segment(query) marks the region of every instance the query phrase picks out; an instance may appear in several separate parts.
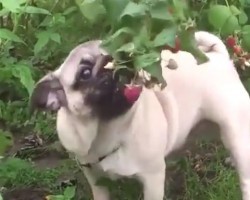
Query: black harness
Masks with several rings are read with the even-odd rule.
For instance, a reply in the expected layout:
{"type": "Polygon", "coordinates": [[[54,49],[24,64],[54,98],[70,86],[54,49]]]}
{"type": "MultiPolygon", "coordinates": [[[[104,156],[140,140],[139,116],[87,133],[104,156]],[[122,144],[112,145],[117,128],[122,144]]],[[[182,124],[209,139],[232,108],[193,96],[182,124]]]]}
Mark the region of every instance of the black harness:
{"type": "Polygon", "coordinates": [[[117,151],[120,147],[119,145],[118,147],[117,147],[107,154],[98,158],[96,162],[91,163],[87,163],[83,164],[80,163],[80,166],[87,168],[92,168],[93,165],[97,164],[109,156],[117,151]]]}

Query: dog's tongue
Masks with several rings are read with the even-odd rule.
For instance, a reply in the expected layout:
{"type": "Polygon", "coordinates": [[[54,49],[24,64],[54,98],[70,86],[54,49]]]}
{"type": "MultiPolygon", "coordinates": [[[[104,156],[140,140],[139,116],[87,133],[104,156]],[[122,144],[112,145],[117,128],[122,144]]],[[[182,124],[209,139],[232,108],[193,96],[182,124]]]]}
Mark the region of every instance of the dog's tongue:
{"type": "Polygon", "coordinates": [[[142,91],[142,86],[134,85],[127,85],[124,90],[124,95],[129,103],[133,103],[138,100],[139,97],[142,91]]]}

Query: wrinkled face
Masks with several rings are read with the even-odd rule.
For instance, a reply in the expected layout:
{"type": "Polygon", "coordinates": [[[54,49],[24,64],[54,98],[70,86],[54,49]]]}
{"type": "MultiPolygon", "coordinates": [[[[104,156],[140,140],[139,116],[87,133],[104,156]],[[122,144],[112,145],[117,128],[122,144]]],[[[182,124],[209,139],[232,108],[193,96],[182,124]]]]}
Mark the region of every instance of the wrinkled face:
{"type": "Polygon", "coordinates": [[[55,71],[42,78],[37,84],[33,92],[31,99],[31,110],[37,109],[57,111],[61,108],[64,108],[73,114],[78,116],[89,115],[95,115],[98,117],[105,119],[109,119],[120,115],[127,111],[132,105],[126,99],[123,92],[125,86],[118,83],[118,76],[114,76],[112,69],[104,69],[104,66],[111,61],[109,56],[103,55],[104,51],[100,47],[100,41],[91,41],[80,45],[72,50],[62,65],[55,71]]]}

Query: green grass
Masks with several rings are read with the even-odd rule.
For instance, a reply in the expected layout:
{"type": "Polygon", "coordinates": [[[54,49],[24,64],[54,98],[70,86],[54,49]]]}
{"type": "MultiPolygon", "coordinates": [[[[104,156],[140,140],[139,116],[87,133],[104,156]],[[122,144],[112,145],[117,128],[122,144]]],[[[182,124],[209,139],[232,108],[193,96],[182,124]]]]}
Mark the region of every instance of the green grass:
{"type": "MultiPolygon", "coordinates": [[[[225,159],[228,155],[224,148],[219,142],[215,141],[205,142],[207,141],[196,141],[192,146],[192,151],[184,151],[181,156],[175,157],[175,159],[167,161],[167,167],[165,199],[172,200],[228,200],[241,199],[238,178],[235,169],[229,166],[225,165],[225,159]]],[[[55,194],[62,194],[65,188],[58,188],[58,178],[66,173],[71,175],[77,171],[77,167],[72,161],[64,162],[63,167],[61,164],[54,168],[40,168],[28,161],[32,156],[27,155],[26,160],[9,158],[0,160],[0,187],[15,188],[34,186],[48,188],[55,194]]],[[[29,120],[24,109],[21,113],[17,105],[8,105],[2,115],[3,120],[6,122],[6,127],[2,130],[11,132],[14,138],[19,135],[9,127],[15,126],[19,128],[13,130],[17,130],[25,134],[25,131],[30,130],[40,134],[46,141],[56,137],[53,129],[54,123],[53,119],[49,124],[46,116],[40,115],[37,121],[29,120]],[[13,121],[11,116],[18,117],[13,121]]],[[[109,187],[112,193],[112,200],[137,200],[142,199],[142,187],[136,180],[128,179],[123,179],[115,182],[105,180],[105,185],[109,187]]],[[[79,189],[84,191],[84,200],[89,200],[91,196],[86,180],[79,189]]],[[[69,178],[66,175],[65,179],[69,178]]]]}
{"type": "Polygon", "coordinates": [[[55,169],[46,169],[42,170],[35,168],[33,164],[29,161],[23,160],[16,158],[8,158],[5,160],[0,161],[0,185],[10,188],[13,188],[26,186],[45,187],[48,189],[53,188],[57,178],[62,172],[61,168],[55,169]]]}
{"type": "MultiPolygon", "coordinates": [[[[182,188],[173,200],[194,200],[198,199],[207,200],[223,200],[240,199],[240,194],[239,183],[237,175],[235,169],[225,164],[225,159],[228,155],[223,146],[217,142],[211,143],[201,142],[197,144],[198,148],[193,152],[189,153],[186,157],[181,159],[173,166],[171,168],[175,167],[176,170],[172,177],[174,181],[176,174],[178,178],[178,176],[182,176],[182,178],[179,182],[178,186],[182,188]]],[[[167,187],[166,189],[171,196],[171,184],[169,192],[167,187]]]]}

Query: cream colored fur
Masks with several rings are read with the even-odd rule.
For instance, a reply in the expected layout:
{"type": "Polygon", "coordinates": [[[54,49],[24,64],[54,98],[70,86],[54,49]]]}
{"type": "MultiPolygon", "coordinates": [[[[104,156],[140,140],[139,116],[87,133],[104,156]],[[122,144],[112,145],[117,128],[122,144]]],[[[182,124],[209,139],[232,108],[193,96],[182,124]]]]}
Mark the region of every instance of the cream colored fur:
{"type": "MultiPolygon", "coordinates": [[[[84,170],[92,188],[94,200],[110,200],[109,193],[105,188],[95,185],[95,181],[105,173],[113,177],[122,176],[137,177],[144,185],[144,200],[163,200],[164,195],[165,165],[164,159],[169,153],[183,145],[191,129],[202,119],[207,119],[217,123],[220,127],[222,140],[234,159],[239,176],[244,200],[250,200],[250,103],[249,96],[242,84],[225,47],[219,38],[207,32],[197,32],[195,36],[200,47],[209,58],[209,62],[198,66],[195,58],[189,53],[181,51],[175,54],[168,51],[162,51],[162,69],[168,85],[163,91],[157,92],[144,88],[141,96],[129,112],[115,119],[105,123],[88,115],[88,109],[82,106],[80,94],[71,92],[65,85],[67,98],[70,102],[71,112],[62,107],[57,113],[57,131],[61,142],[67,150],[74,153],[82,164],[96,162],[98,158],[112,151],[115,147],[120,146],[117,152],[110,155],[90,169],[85,168],[84,170]],[[178,66],[177,70],[171,70],[165,67],[171,57],[177,62],[178,66]]],[[[65,63],[55,72],[56,76],[70,82],[75,72],[69,70],[67,59],[65,63]]]]}

